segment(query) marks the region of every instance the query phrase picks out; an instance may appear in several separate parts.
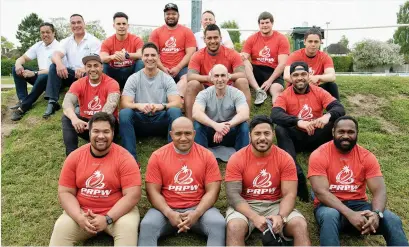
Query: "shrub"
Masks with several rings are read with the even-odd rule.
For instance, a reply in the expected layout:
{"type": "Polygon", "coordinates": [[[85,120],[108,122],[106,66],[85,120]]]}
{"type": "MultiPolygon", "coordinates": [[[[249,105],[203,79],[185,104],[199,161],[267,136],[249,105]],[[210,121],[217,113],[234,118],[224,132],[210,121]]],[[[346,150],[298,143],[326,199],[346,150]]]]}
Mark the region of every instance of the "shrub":
{"type": "MultiPolygon", "coordinates": [[[[9,59],[1,59],[1,76],[10,76],[12,73],[12,68],[15,64],[15,61],[17,60],[9,59]]],[[[38,67],[37,60],[32,60],[30,61],[25,63],[25,67],[35,70],[38,70],[38,67]]]]}
{"type": "Polygon", "coordinates": [[[333,61],[334,63],[334,67],[336,72],[352,72],[353,70],[353,60],[352,56],[332,56],[333,61]]]}

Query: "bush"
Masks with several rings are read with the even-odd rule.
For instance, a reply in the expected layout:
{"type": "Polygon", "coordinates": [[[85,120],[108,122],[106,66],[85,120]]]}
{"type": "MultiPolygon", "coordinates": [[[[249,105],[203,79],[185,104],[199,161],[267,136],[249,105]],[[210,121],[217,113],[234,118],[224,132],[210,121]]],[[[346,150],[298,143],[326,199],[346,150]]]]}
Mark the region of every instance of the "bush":
{"type": "Polygon", "coordinates": [[[333,61],[334,63],[334,67],[336,72],[353,72],[353,60],[352,56],[332,56],[333,61]]]}
{"type": "MultiPolygon", "coordinates": [[[[1,76],[10,76],[12,73],[12,68],[15,64],[15,61],[17,60],[9,59],[1,59],[1,76]]],[[[38,70],[38,67],[37,60],[32,60],[30,61],[25,63],[24,67],[29,68],[34,70],[38,70]]]]}

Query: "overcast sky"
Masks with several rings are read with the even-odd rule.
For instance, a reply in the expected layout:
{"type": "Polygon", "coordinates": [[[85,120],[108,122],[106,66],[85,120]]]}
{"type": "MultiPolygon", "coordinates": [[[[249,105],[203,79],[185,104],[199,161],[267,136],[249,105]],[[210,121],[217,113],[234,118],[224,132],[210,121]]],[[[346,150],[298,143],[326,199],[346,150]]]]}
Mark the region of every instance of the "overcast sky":
{"type": "MultiPolygon", "coordinates": [[[[217,24],[227,20],[236,20],[242,29],[258,29],[257,18],[262,11],[268,11],[272,13],[275,19],[273,28],[279,30],[287,30],[297,26],[301,26],[303,22],[307,22],[309,26],[316,25],[325,28],[326,22],[330,22],[329,28],[345,28],[392,25],[396,24],[396,14],[405,0],[282,0],[202,0],[202,10],[211,10],[215,12],[217,24]]],[[[35,11],[46,22],[49,18],[64,17],[68,19],[71,14],[78,13],[84,16],[85,20],[100,20],[107,34],[111,36],[114,32],[112,25],[112,17],[115,12],[120,11],[125,12],[129,17],[129,23],[145,25],[164,25],[163,14],[164,5],[170,0],[54,0],[1,0],[1,34],[14,43],[19,43],[15,37],[18,25],[24,17],[35,11]]],[[[343,34],[349,39],[350,45],[365,38],[375,39],[385,41],[392,37],[396,28],[338,31],[329,31],[328,43],[337,43],[343,34]]],[[[173,0],[179,7],[180,16],[179,23],[190,25],[191,13],[191,0],[173,0]]],[[[248,36],[253,32],[242,32],[242,39],[248,36]]]]}

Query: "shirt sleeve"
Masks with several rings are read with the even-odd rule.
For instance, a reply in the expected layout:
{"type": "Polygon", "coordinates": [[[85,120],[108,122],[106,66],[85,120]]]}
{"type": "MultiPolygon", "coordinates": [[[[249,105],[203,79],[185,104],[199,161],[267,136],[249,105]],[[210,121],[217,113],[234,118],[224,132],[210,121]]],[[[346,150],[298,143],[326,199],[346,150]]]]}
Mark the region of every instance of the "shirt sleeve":
{"type": "Polygon", "coordinates": [[[207,90],[203,90],[201,91],[200,91],[198,95],[197,95],[194,103],[197,103],[201,105],[206,108],[208,99],[208,95],[207,90]]]}
{"type": "Polygon", "coordinates": [[[69,42],[70,36],[66,38],[61,41],[57,49],[55,50],[61,52],[65,56],[67,52],[67,46],[69,42]]]}
{"type": "Polygon", "coordinates": [[[185,48],[189,48],[194,47],[196,48],[197,44],[196,46],[196,39],[193,32],[189,29],[187,27],[186,37],[185,48]]]}
{"type": "Polygon", "coordinates": [[[32,60],[36,59],[37,57],[37,53],[36,51],[38,47],[38,43],[35,44],[29,48],[30,49],[26,51],[25,55],[32,60]]]}
{"type": "Polygon", "coordinates": [[[286,62],[286,66],[291,66],[292,63],[296,61],[302,61],[302,59],[300,59],[298,51],[294,51],[296,52],[291,53],[288,58],[286,62]]]}
{"type": "Polygon", "coordinates": [[[315,150],[310,156],[309,160],[308,169],[308,178],[312,176],[323,176],[328,177],[327,171],[328,163],[325,155],[319,150],[315,150]]]}
{"type": "MultiPolygon", "coordinates": [[[[128,78],[125,84],[122,94],[124,96],[129,96],[133,98],[133,100],[135,100],[135,96],[137,89],[137,82],[139,75],[137,72],[129,77],[128,78]]],[[[138,72],[141,73],[141,72],[142,71],[138,72]]]]}
{"type": "Polygon", "coordinates": [[[205,184],[208,184],[217,181],[221,181],[222,179],[219,167],[216,159],[212,153],[210,151],[206,150],[207,159],[206,168],[205,184]]]}
{"type": "Polygon", "coordinates": [[[278,53],[278,55],[282,55],[283,54],[289,55],[290,53],[290,45],[288,40],[286,36],[282,35],[282,39],[281,37],[278,53]]]}
{"type": "Polygon", "coordinates": [[[223,42],[224,43],[228,41],[231,41],[231,38],[229,32],[225,29],[221,29],[222,38],[223,42]]]}
{"type": "Polygon", "coordinates": [[[286,100],[284,96],[284,94],[280,94],[277,98],[273,106],[274,107],[279,107],[283,109],[285,111],[287,111],[287,104],[286,100]]]}
{"type": "Polygon", "coordinates": [[[328,54],[324,53],[325,57],[323,63],[324,70],[328,68],[334,68],[333,60],[332,59],[328,54]]]}
{"type": "Polygon", "coordinates": [[[156,30],[152,31],[151,35],[149,37],[149,42],[153,42],[158,48],[160,51],[158,31],[157,30],[159,29],[154,29],[156,30]]]}
{"type": "Polygon", "coordinates": [[[190,70],[194,70],[198,72],[199,74],[200,72],[200,66],[201,68],[200,59],[200,52],[195,52],[197,53],[194,53],[188,65],[188,69],[190,70]]]}
{"type": "Polygon", "coordinates": [[[368,154],[364,159],[365,175],[365,179],[369,179],[370,178],[383,176],[380,167],[380,165],[377,159],[373,154],[368,152],[368,154]]]}
{"type": "Polygon", "coordinates": [[[284,152],[281,153],[282,158],[280,163],[281,165],[280,177],[281,181],[296,181],[298,180],[296,167],[294,161],[290,155],[284,151],[284,152]]]}
{"type": "Polygon", "coordinates": [[[79,156],[77,152],[72,152],[66,159],[63,165],[60,175],[59,181],[59,185],[64,186],[70,188],[77,188],[76,183],[76,170],[79,158],[79,156]]]}
{"type": "Polygon", "coordinates": [[[140,172],[139,167],[133,156],[127,153],[128,154],[123,154],[121,155],[125,156],[120,168],[119,175],[120,173],[120,178],[121,188],[124,189],[135,186],[141,186],[142,184],[140,172]]]}
{"type": "Polygon", "coordinates": [[[77,96],[77,98],[80,98],[82,94],[82,92],[85,90],[82,90],[81,83],[81,79],[80,79],[76,81],[70,86],[70,87],[68,92],[73,94],[77,96]]]}
{"type": "Polygon", "coordinates": [[[153,153],[150,158],[147,165],[145,177],[146,182],[151,183],[162,185],[162,175],[158,164],[160,159],[157,155],[156,153],[153,153]]]}
{"type": "Polygon", "coordinates": [[[253,40],[253,35],[249,37],[245,42],[243,46],[242,52],[244,52],[251,55],[251,52],[254,41],[253,40]]]}
{"type": "Polygon", "coordinates": [[[177,89],[177,86],[173,78],[162,72],[165,77],[166,89],[166,95],[168,96],[179,95],[179,93],[177,89]]]}
{"type": "Polygon", "coordinates": [[[95,37],[94,38],[94,42],[92,44],[90,51],[90,53],[97,54],[99,54],[101,49],[101,41],[95,37]]]}
{"type": "Polygon", "coordinates": [[[120,94],[120,87],[117,81],[113,79],[110,81],[110,85],[108,89],[108,94],[112,93],[116,93],[120,94]]]}
{"type": "Polygon", "coordinates": [[[241,156],[240,153],[234,153],[230,158],[226,166],[226,171],[225,180],[226,182],[235,181],[242,181],[243,179],[243,165],[242,163],[243,161],[241,156]]]}
{"type": "Polygon", "coordinates": [[[101,45],[101,50],[100,50],[101,52],[105,52],[109,54],[111,54],[111,50],[110,48],[112,45],[109,38],[105,40],[104,40],[101,45]]]}
{"type": "MultiPolygon", "coordinates": [[[[231,88],[233,92],[233,101],[236,108],[236,109],[240,106],[247,103],[245,96],[243,92],[235,88],[231,88]],[[234,90],[235,89],[237,90],[234,90]]],[[[230,87],[232,86],[227,86],[230,87]]]]}
{"type": "Polygon", "coordinates": [[[327,108],[327,106],[331,103],[336,100],[330,93],[325,90],[321,88],[319,88],[319,92],[322,106],[325,108],[327,108]]]}

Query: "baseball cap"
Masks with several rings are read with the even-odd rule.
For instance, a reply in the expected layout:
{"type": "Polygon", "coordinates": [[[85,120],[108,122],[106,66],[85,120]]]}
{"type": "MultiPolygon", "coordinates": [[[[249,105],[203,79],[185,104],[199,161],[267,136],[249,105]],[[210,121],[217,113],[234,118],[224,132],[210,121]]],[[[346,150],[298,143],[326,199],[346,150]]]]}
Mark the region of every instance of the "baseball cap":
{"type": "Polygon", "coordinates": [[[304,68],[302,69],[305,70],[307,72],[309,72],[309,68],[307,63],[300,61],[295,61],[297,62],[293,62],[290,67],[290,73],[291,75],[294,71],[298,70],[302,70],[301,69],[297,69],[295,68],[300,66],[304,68]]]}
{"type": "Polygon", "coordinates": [[[164,12],[166,12],[168,10],[176,10],[174,11],[178,12],[178,6],[176,4],[172,3],[169,3],[165,5],[164,12]]]}
{"type": "Polygon", "coordinates": [[[82,58],[82,61],[84,65],[89,61],[91,60],[95,60],[101,63],[102,65],[102,61],[99,55],[97,54],[90,54],[82,58]]]}

